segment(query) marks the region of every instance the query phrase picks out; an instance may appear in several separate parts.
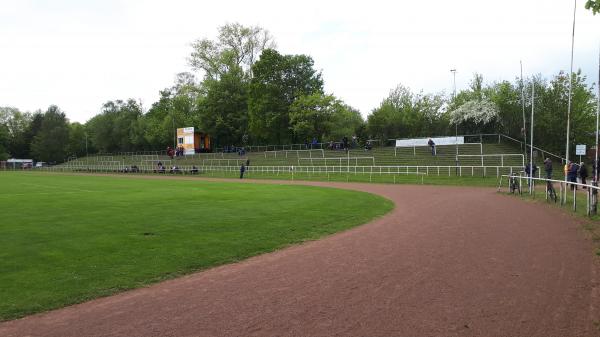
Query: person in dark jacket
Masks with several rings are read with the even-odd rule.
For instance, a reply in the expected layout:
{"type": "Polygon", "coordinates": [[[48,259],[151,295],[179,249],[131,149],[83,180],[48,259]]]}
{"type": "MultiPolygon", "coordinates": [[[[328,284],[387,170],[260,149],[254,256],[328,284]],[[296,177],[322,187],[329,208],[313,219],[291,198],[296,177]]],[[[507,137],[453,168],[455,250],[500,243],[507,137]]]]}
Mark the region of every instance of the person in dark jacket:
{"type": "Polygon", "coordinates": [[[428,141],[428,145],[431,149],[431,155],[434,156],[436,155],[436,149],[435,145],[436,146],[434,141],[430,138],[428,141]]]}
{"type": "Polygon", "coordinates": [[[552,173],[553,169],[552,162],[550,158],[546,158],[544,162],[544,169],[546,174],[546,178],[549,179],[553,178],[552,177],[552,173]]]}
{"type": "MultiPolygon", "coordinates": [[[[587,168],[584,163],[585,162],[581,162],[580,165],[578,172],[582,184],[587,184],[586,180],[588,176],[588,172],[587,168]]],[[[583,188],[586,189],[585,185],[583,188]]]]}
{"type": "Polygon", "coordinates": [[[243,176],[246,169],[243,163],[242,164],[240,168],[240,179],[243,179],[243,176]]]}
{"type": "MultiPolygon", "coordinates": [[[[525,167],[525,172],[528,177],[530,177],[535,178],[535,177],[537,170],[537,166],[534,164],[528,163],[525,167]]],[[[528,179],[528,186],[531,182],[532,181],[528,179]]]]}
{"type": "MultiPolygon", "coordinates": [[[[568,175],[567,180],[572,183],[577,183],[577,179],[579,167],[580,166],[575,163],[570,163],[569,166],[568,171],[568,175]]],[[[577,189],[577,186],[572,184],[571,186],[571,190],[577,189]]]]}

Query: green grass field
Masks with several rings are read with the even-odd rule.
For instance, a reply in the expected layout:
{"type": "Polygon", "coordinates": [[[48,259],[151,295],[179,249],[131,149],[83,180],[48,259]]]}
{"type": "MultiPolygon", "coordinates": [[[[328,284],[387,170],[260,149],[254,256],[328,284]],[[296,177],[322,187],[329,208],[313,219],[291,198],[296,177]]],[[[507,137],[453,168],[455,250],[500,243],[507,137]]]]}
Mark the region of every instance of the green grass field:
{"type": "Polygon", "coordinates": [[[136,178],[13,172],[0,172],[0,320],[6,320],[75,303],[129,289],[199,270],[239,260],[307,240],[311,240],[364,223],[391,210],[394,206],[390,201],[371,194],[334,189],[303,186],[225,183],[196,180],[188,181],[172,179],[158,180],[136,178]]]}

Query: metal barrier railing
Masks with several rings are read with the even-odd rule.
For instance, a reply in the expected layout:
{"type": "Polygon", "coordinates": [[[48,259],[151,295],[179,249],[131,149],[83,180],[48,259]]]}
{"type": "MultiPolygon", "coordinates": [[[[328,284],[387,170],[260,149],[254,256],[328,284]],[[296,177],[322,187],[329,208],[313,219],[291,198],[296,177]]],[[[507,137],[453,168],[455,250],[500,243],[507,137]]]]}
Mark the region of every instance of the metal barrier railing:
{"type": "MultiPolygon", "coordinates": [[[[452,165],[444,166],[398,165],[324,165],[320,166],[306,165],[266,165],[256,166],[246,167],[247,172],[257,172],[280,173],[287,172],[310,173],[340,173],[363,174],[420,174],[432,176],[458,176],[485,177],[492,176],[499,177],[503,174],[511,174],[522,171],[522,166],[456,166],[452,165]]],[[[70,171],[93,172],[132,172],[134,167],[141,172],[155,172],[159,169],[155,161],[135,165],[88,165],[83,162],[79,165],[57,166],[40,168],[39,170],[66,172],[70,171]]],[[[240,170],[240,166],[236,165],[181,165],[167,164],[164,160],[163,165],[164,171],[170,171],[173,166],[184,173],[196,168],[199,172],[212,172],[219,171],[228,172],[240,170]]]]}
{"type": "Polygon", "coordinates": [[[588,215],[597,214],[598,191],[600,191],[600,189],[597,185],[597,182],[592,182],[592,184],[584,184],[575,182],[571,182],[563,180],[559,180],[543,178],[538,178],[512,174],[508,175],[501,175],[497,191],[500,191],[502,187],[503,178],[507,178],[509,191],[510,193],[511,185],[516,182],[511,182],[511,179],[518,180],[519,193],[522,193],[523,181],[527,182],[528,188],[528,193],[535,197],[536,187],[535,189],[536,181],[542,181],[546,183],[545,188],[545,196],[547,201],[553,188],[553,183],[559,183],[559,196],[561,205],[565,205],[567,202],[568,188],[571,188],[573,196],[573,203],[572,207],[573,211],[577,211],[577,187],[582,187],[586,193],[586,214],[588,215]]]}

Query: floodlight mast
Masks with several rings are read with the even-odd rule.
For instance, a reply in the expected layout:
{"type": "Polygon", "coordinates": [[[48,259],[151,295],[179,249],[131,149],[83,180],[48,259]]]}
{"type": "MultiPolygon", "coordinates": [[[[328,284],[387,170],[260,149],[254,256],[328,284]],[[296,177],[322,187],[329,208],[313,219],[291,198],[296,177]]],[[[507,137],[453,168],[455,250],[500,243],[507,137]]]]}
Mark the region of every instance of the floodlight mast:
{"type": "Polygon", "coordinates": [[[526,124],[525,103],[525,93],[523,77],[523,70],[522,61],[520,61],[521,79],[521,90],[522,98],[521,96],[522,104],[523,126],[522,130],[524,142],[524,147],[525,159],[527,159],[527,141],[526,124]]]}
{"type": "MultiPolygon", "coordinates": [[[[455,143],[456,155],[455,159],[456,169],[458,172],[458,138],[457,134],[458,134],[457,128],[458,122],[459,121],[455,120],[455,143]]],[[[451,69],[450,71],[452,72],[453,76],[453,101],[455,101],[456,97],[456,69],[451,69]]]]}
{"type": "MultiPolygon", "coordinates": [[[[569,160],[569,155],[570,121],[571,106],[572,94],[572,90],[573,60],[574,44],[574,40],[576,12],[576,0],[574,0],[573,22],[572,29],[572,35],[571,58],[570,62],[569,83],[568,101],[567,118],[566,143],[566,150],[565,154],[566,164],[568,164],[569,160]]],[[[565,174],[565,182],[567,182],[567,174],[565,174]]],[[[566,199],[566,192],[565,194],[565,201],[566,199]]]]}
{"type": "Polygon", "coordinates": [[[529,170],[529,174],[530,178],[529,187],[530,194],[534,193],[533,192],[533,185],[534,181],[533,178],[534,171],[533,166],[534,168],[533,161],[533,136],[534,130],[533,132],[534,122],[534,113],[535,91],[535,80],[533,80],[532,83],[532,93],[531,116],[531,123],[530,128],[531,126],[530,138],[531,136],[530,145],[530,151],[529,170]]]}
{"type": "Polygon", "coordinates": [[[595,169],[594,176],[594,182],[596,182],[597,184],[598,178],[598,159],[599,151],[598,147],[599,143],[599,131],[600,109],[600,49],[599,47],[598,80],[598,94],[597,101],[598,99],[597,105],[596,122],[596,126],[595,153],[595,160],[594,164],[595,169]]]}

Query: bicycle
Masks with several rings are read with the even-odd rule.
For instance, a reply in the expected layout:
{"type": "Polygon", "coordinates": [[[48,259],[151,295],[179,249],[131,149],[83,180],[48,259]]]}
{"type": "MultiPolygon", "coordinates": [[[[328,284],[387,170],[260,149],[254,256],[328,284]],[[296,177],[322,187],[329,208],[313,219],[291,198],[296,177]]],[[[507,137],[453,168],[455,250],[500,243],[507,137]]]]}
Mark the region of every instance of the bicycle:
{"type": "Polygon", "coordinates": [[[554,200],[555,204],[557,202],[557,198],[558,198],[555,190],[551,181],[548,180],[546,181],[547,185],[546,190],[547,196],[551,199],[549,200],[554,200]]]}
{"type": "Polygon", "coordinates": [[[519,193],[517,194],[521,194],[520,182],[519,181],[517,178],[518,176],[514,173],[510,175],[509,182],[509,186],[510,192],[514,194],[516,190],[519,193]]]}

